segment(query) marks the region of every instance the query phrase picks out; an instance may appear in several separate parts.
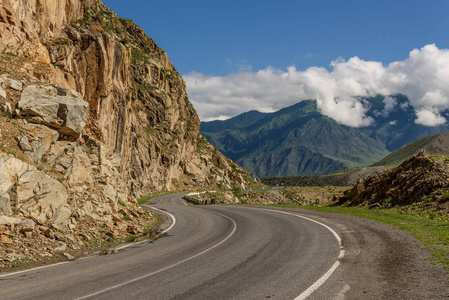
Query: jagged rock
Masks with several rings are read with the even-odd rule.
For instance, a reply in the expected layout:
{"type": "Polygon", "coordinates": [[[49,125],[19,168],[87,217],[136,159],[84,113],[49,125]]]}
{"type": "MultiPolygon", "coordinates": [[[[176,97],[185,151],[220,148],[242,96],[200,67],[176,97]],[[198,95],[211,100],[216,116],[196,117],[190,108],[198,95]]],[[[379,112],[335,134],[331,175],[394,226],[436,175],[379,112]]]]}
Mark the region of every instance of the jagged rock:
{"type": "Polygon", "coordinates": [[[88,103],[74,96],[77,93],[51,86],[42,86],[34,85],[28,87],[23,91],[18,107],[22,115],[27,117],[28,121],[47,125],[56,128],[60,133],[78,138],[87,122],[87,117],[89,109],[88,103]]]}
{"type": "Polygon", "coordinates": [[[34,221],[29,219],[25,219],[20,222],[20,224],[24,225],[26,227],[24,227],[25,229],[28,228],[32,230],[34,230],[36,226],[35,222],[34,221]]]}
{"type": "Polygon", "coordinates": [[[47,229],[44,233],[45,236],[51,239],[55,238],[54,237],[54,233],[53,230],[49,229],[47,229]]]}
{"type": "Polygon", "coordinates": [[[5,91],[0,84],[0,103],[4,103],[6,102],[6,98],[7,96],[5,91]]]}
{"type": "Polygon", "coordinates": [[[9,78],[5,78],[4,81],[6,86],[17,91],[21,91],[23,90],[23,86],[22,82],[9,78]]]}
{"type": "Polygon", "coordinates": [[[47,151],[48,151],[52,144],[56,142],[59,136],[57,131],[46,126],[38,124],[30,124],[25,121],[25,122],[22,126],[27,134],[17,138],[19,148],[27,155],[31,157],[32,161],[39,162],[47,151]]]}
{"type": "Polygon", "coordinates": [[[21,135],[23,136],[17,137],[18,143],[19,148],[23,151],[32,152],[33,150],[33,149],[29,143],[28,139],[25,135],[21,135]]]}
{"type": "Polygon", "coordinates": [[[70,218],[71,214],[71,209],[67,206],[60,206],[56,211],[52,219],[52,222],[59,225],[64,223],[65,222],[70,218]]]}
{"type": "Polygon", "coordinates": [[[59,164],[63,167],[65,168],[63,169],[68,169],[71,165],[73,161],[73,158],[65,156],[63,157],[61,157],[58,161],[59,164]]]}
{"type": "Polygon", "coordinates": [[[65,148],[63,145],[57,144],[52,144],[49,150],[45,153],[44,158],[49,165],[52,166],[56,163],[57,159],[63,154],[65,148]]]}
{"type": "Polygon", "coordinates": [[[67,194],[64,187],[60,182],[37,170],[34,166],[8,155],[4,153],[0,153],[0,171],[4,172],[0,178],[0,192],[7,193],[13,196],[15,209],[20,210],[27,214],[43,221],[53,218],[54,212],[52,208],[57,208],[67,203],[67,194]],[[15,186],[14,192],[10,189],[13,185],[15,186]]]}

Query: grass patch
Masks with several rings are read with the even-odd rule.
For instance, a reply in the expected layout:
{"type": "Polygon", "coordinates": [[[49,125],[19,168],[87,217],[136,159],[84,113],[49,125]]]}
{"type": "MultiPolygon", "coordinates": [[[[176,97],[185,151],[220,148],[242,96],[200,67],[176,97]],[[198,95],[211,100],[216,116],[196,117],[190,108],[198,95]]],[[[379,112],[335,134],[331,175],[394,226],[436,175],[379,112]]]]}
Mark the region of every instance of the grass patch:
{"type": "Polygon", "coordinates": [[[152,231],[154,227],[159,221],[159,220],[156,214],[154,214],[153,218],[153,223],[144,229],[143,234],[146,235],[152,231]]]}
{"type": "Polygon", "coordinates": [[[432,259],[436,264],[440,264],[447,270],[449,270],[449,216],[445,215],[441,215],[437,218],[431,213],[424,215],[416,215],[412,212],[404,211],[398,208],[384,209],[377,208],[373,209],[354,207],[343,207],[329,206],[325,207],[309,206],[285,205],[269,205],[272,206],[288,208],[302,208],[326,212],[343,213],[365,218],[376,220],[393,226],[410,233],[423,243],[432,253],[432,259]]]}
{"type": "Polygon", "coordinates": [[[118,199],[118,204],[124,207],[126,207],[126,204],[120,199],[118,199]]]}
{"type": "Polygon", "coordinates": [[[127,236],[126,239],[125,237],[123,241],[126,242],[134,242],[136,238],[136,236],[132,235],[127,236]]]}

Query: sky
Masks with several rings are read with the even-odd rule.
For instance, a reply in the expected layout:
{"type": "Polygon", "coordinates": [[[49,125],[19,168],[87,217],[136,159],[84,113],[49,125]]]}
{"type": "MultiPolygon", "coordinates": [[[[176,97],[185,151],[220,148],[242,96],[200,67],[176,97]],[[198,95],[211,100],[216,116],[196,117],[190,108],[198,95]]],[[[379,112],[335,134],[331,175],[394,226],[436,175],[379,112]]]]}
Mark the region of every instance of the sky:
{"type": "MultiPolygon", "coordinates": [[[[444,115],[449,106],[449,17],[449,1],[445,0],[356,0],[308,0],[241,0],[213,1],[193,0],[189,1],[169,0],[162,1],[134,0],[128,1],[102,0],[121,17],[133,19],[168,55],[170,60],[186,82],[190,98],[201,120],[225,119],[253,109],[266,112],[274,111],[306,99],[316,99],[321,112],[346,125],[357,127],[369,126],[373,121],[365,115],[369,105],[359,98],[381,94],[387,96],[402,93],[408,96],[416,114],[415,122],[427,126],[434,126],[447,122],[449,116],[444,115]]],[[[390,111],[400,108],[387,98],[390,111]]]]}

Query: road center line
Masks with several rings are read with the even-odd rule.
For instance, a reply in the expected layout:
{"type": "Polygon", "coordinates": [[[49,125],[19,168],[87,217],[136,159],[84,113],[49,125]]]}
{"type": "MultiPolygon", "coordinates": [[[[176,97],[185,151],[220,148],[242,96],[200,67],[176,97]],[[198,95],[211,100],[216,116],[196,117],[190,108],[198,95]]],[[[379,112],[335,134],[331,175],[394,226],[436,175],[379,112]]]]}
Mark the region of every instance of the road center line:
{"type": "Polygon", "coordinates": [[[99,291],[76,299],[77,300],[86,299],[103,293],[123,286],[149,277],[177,266],[198,257],[215,248],[219,246],[228,240],[232,236],[233,236],[237,229],[237,225],[235,221],[229,217],[223,214],[217,212],[213,212],[229,220],[233,223],[233,228],[231,232],[228,236],[218,243],[208,248],[197,254],[176,263],[156,271],[121,283],[104,289],[99,291]]]}

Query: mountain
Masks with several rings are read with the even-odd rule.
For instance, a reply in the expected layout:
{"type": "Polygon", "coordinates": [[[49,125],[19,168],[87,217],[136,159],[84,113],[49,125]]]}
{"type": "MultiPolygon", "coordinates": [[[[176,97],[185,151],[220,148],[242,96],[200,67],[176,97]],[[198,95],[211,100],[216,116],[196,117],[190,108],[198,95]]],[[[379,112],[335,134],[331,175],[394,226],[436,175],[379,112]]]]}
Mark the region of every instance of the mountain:
{"type": "MultiPolygon", "coordinates": [[[[23,245],[39,245],[51,252],[62,240],[70,249],[79,249],[85,239],[93,245],[98,237],[100,245],[108,239],[119,240],[132,235],[141,234],[155,219],[139,207],[136,198],[159,191],[246,188],[256,183],[247,172],[213,148],[199,132],[200,121],[187,95],[184,81],[170,62],[166,53],[131,20],[120,17],[99,0],[3,0],[0,9],[0,230],[2,241],[19,251],[23,245]]],[[[0,262],[12,262],[16,259],[30,261],[35,258],[24,256],[7,258],[8,252],[1,251],[0,262]]],[[[39,249],[23,254],[38,253],[39,249]]]]}
{"type": "Polygon", "coordinates": [[[440,155],[449,156],[449,132],[443,132],[438,134],[422,138],[412,143],[406,145],[389,154],[389,155],[373,165],[374,166],[396,166],[400,164],[405,160],[411,156],[415,155],[422,151],[435,155],[440,155]]]}
{"type": "Polygon", "coordinates": [[[448,125],[433,127],[425,127],[414,123],[415,116],[412,108],[408,103],[408,99],[402,95],[393,95],[397,104],[394,109],[386,110],[385,97],[380,96],[368,99],[362,99],[370,106],[367,114],[375,121],[369,127],[355,128],[340,124],[332,119],[321,114],[318,109],[315,100],[306,100],[273,113],[260,113],[256,111],[248,112],[224,121],[201,122],[201,132],[207,140],[224,154],[252,173],[255,177],[278,176],[315,175],[328,174],[344,169],[368,166],[378,161],[393,151],[406,144],[425,136],[448,130],[448,125]]]}

